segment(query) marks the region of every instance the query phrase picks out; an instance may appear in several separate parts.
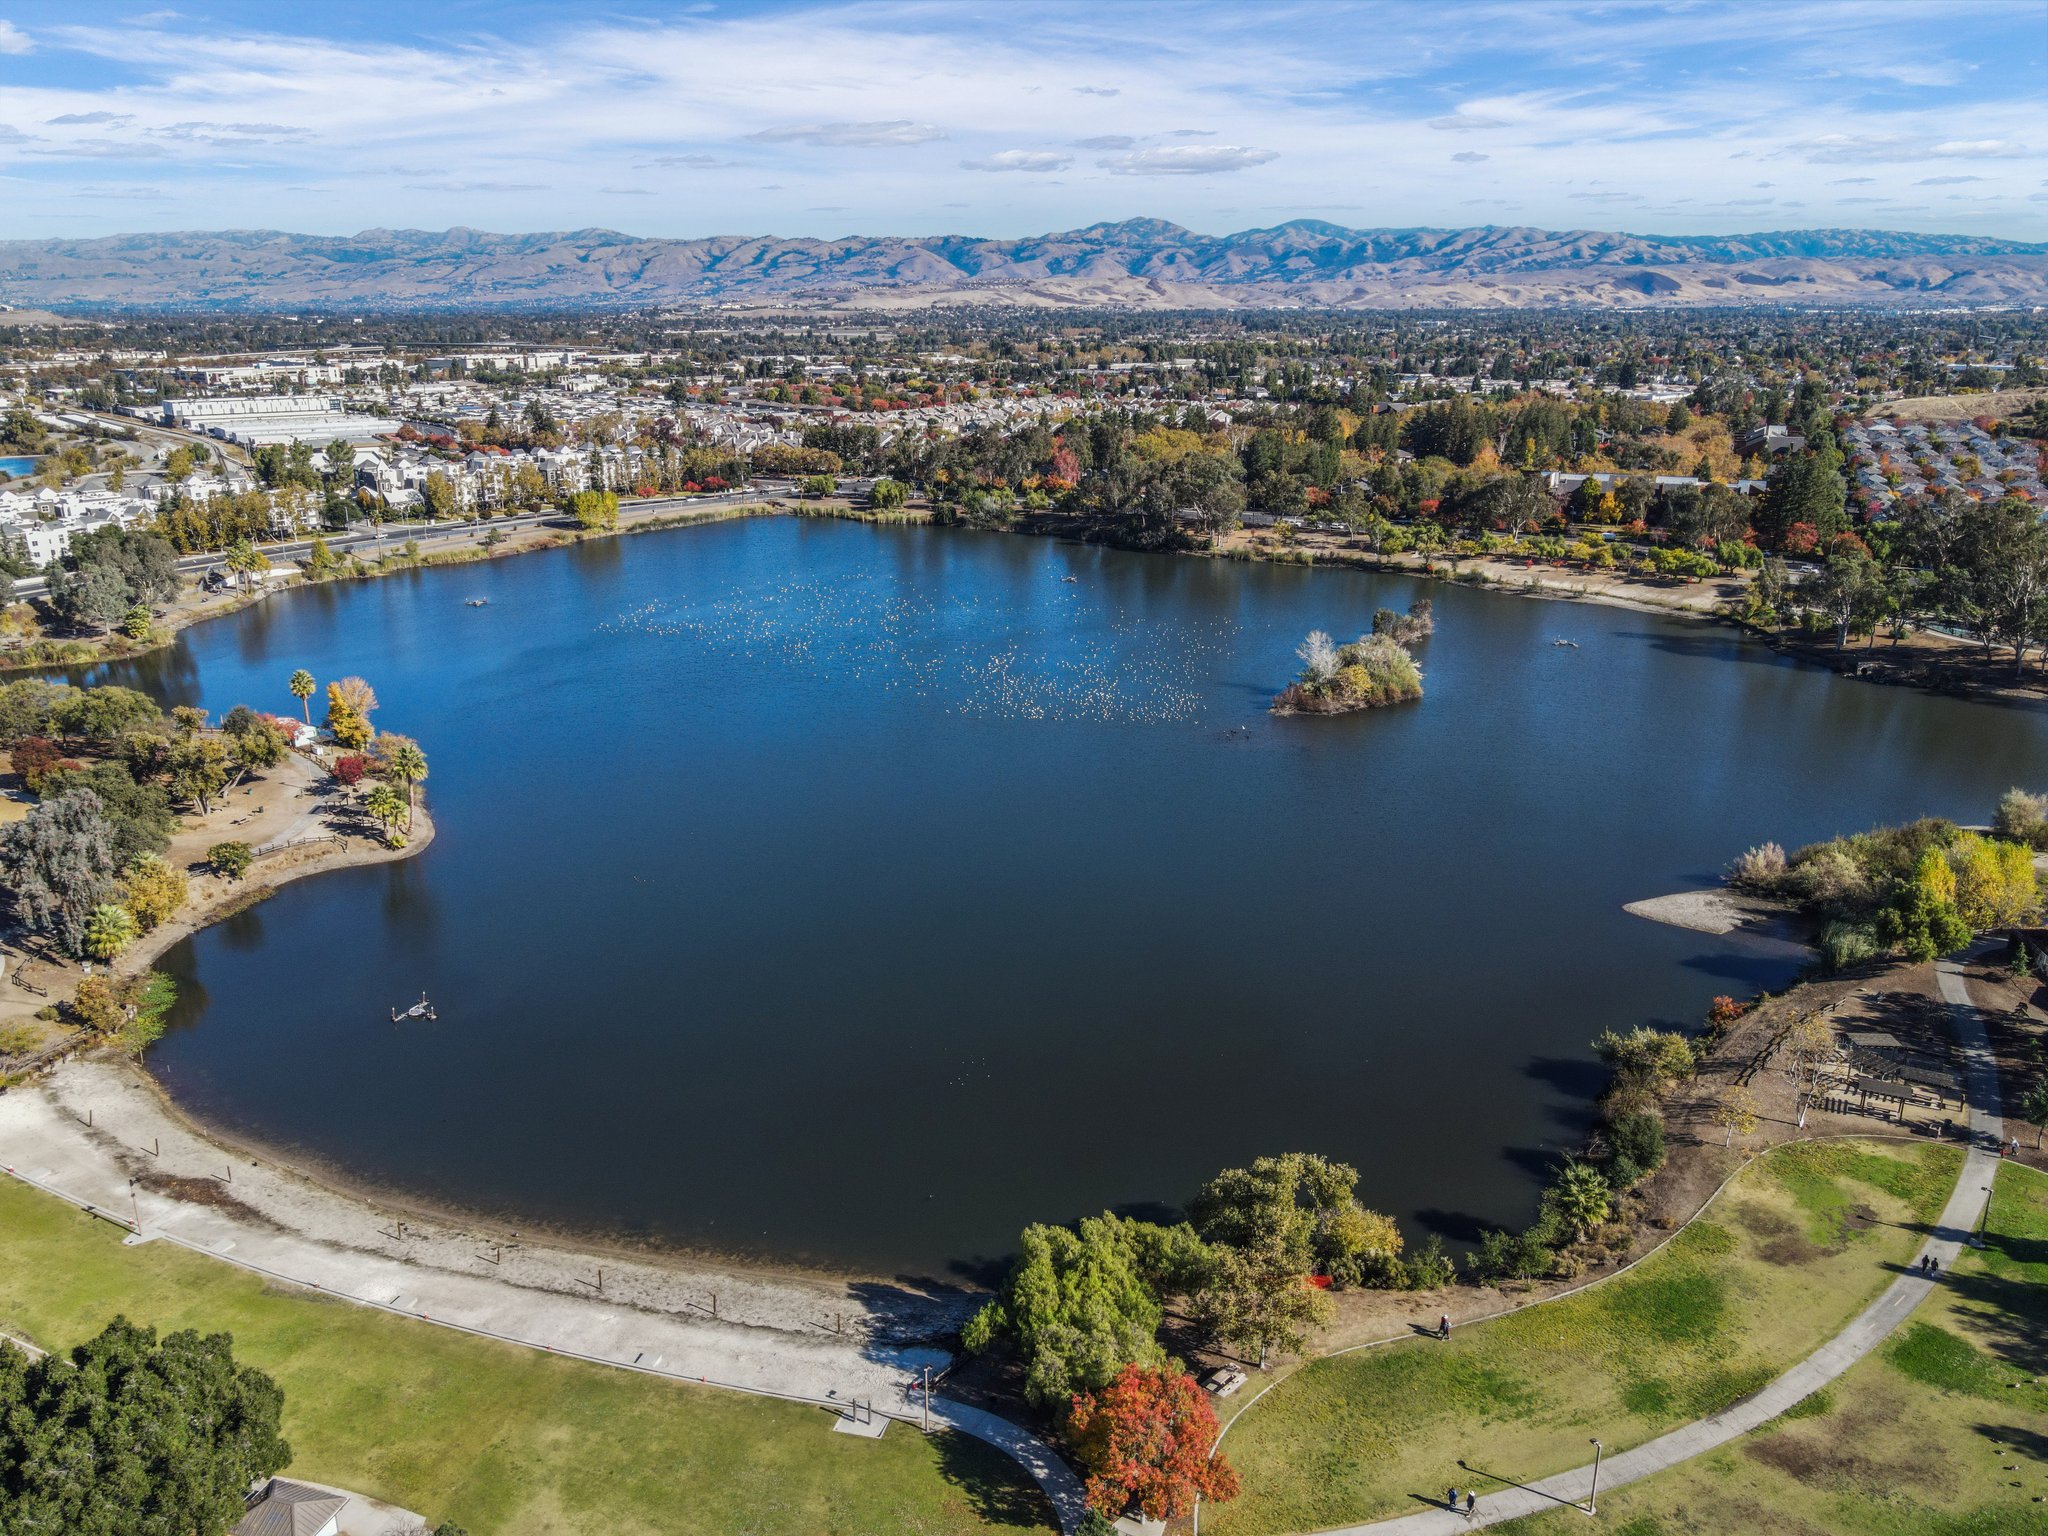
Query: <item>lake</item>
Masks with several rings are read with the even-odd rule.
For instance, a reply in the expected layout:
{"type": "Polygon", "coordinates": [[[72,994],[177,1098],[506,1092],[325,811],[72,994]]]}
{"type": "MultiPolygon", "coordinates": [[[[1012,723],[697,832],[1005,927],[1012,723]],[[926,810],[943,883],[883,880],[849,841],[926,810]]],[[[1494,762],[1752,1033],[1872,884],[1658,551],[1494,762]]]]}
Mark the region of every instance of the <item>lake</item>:
{"type": "Polygon", "coordinates": [[[510,1222],[863,1272],[987,1275],[1025,1222],[1172,1207],[1219,1166],[1297,1148],[1354,1162],[1365,1201],[1399,1216],[1412,1241],[1528,1220],[1546,1166],[1581,1139],[1602,1077],[1588,1044],[1604,1028],[1696,1025],[1712,997],[1788,981],[1784,956],[1631,919],[1623,902],[1708,882],[1734,853],[1928,813],[1982,821],[2007,786],[2044,778],[2044,716],[1843,680],[1706,625],[1379,576],[1129,554],[1029,538],[775,518],[637,536],[477,565],[301,589],[182,633],[173,647],[98,674],[219,713],[239,702],[293,713],[289,672],[369,677],[383,702],[376,723],[423,741],[438,838],[413,861],[304,880],[170,953],[185,994],[149,1064],[182,1106],[210,1122],[367,1183],[510,1222]],[[1311,627],[1346,638],[1425,592],[1438,605],[1422,703],[1340,719],[1273,720],[1266,711],[1311,627]],[[439,1023],[389,1022],[425,990],[439,1023]]]}

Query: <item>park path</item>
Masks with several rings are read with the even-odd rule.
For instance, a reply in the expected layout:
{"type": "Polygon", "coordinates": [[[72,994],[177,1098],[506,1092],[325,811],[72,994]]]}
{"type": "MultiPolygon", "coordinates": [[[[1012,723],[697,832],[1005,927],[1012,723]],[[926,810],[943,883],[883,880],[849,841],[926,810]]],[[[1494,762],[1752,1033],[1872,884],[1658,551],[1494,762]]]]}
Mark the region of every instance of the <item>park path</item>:
{"type": "MultiPolygon", "coordinates": [[[[1599,1487],[1609,1489],[1646,1478],[1727,1443],[1767,1423],[1837,1378],[1881,1344],[1939,1283],[1909,1270],[1831,1341],[1749,1399],[1629,1450],[1601,1458],[1599,1487]]],[[[1999,1161],[1997,1150],[2003,1127],[1999,1088],[1984,1019],[1967,993],[1961,962],[1937,961],[1937,983],[1956,1039],[1968,1095],[1970,1144],[1959,1180],[1922,1254],[1933,1256],[1947,1273],[1982,1214],[1999,1161]]],[[[1588,1466],[1481,1496],[1471,1517],[1436,1507],[1405,1516],[1339,1528],[1327,1536],[1441,1536],[1524,1517],[1564,1505],[1584,1506],[1592,1491],[1593,1466],[1588,1466]]],[[[1484,1466],[1483,1457],[1468,1469],[1479,1482],[1498,1482],[1497,1469],[1484,1466]]],[[[1989,951],[1981,945],[1963,958],[1970,961],[1989,951]]]]}
{"type": "MultiPolygon", "coordinates": [[[[165,1109],[138,1073],[103,1062],[74,1058],[37,1082],[0,1093],[0,1171],[120,1227],[127,1243],[167,1242],[251,1272],[386,1312],[590,1363],[827,1408],[843,1418],[899,1419],[915,1430],[925,1422],[923,1404],[912,1388],[928,1365],[936,1376],[952,1357],[925,1340],[961,1320],[970,1298],[923,1295],[898,1287],[651,1264],[628,1256],[594,1256],[530,1239],[501,1243],[445,1220],[418,1220],[306,1181],[245,1153],[222,1149],[165,1109]]],[[[1044,1491],[1066,1532],[1077,1527],[1085,1506],[1074,1472],[1041,1439],[996,1415],[934,1394],[929,1421],[988,1443],[1015,1459],[1044,1491]]]]}

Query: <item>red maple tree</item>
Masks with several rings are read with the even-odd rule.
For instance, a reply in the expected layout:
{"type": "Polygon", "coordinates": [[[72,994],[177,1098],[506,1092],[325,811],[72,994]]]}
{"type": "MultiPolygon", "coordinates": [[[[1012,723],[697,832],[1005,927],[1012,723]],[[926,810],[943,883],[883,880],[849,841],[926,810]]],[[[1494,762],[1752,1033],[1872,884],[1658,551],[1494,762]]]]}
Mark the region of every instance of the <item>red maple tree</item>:
{"type": "Polygon", "coordinates": [[[1126,1513],[1134,1503],[1148,1519],[1162,1520],[1187,1515],[1198,1496],[1216,1503],[1236,1497],[1239,1477],[1223,1458],[1212,1456],[1219,1428],[1214,1411],[1193,1378],[1185,1373],[1130,1364],[1102,1391],[1075,1395],[1068,1417],[1068,1432],[1088,1473],[1086,1491],[1089,1507],[1112,1518],[1126,1513]]]}

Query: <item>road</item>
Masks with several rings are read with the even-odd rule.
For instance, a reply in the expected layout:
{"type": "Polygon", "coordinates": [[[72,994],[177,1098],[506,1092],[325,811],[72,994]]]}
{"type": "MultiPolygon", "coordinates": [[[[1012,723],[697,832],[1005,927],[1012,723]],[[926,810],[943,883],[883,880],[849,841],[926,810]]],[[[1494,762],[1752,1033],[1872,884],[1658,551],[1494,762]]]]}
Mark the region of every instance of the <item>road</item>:
{"type": "MultiPolygon", "coordinates": [[[[439,522],[413,521],[359,524],[348,530],[318,535],[333,554],[370,552],[373,556],[402,547],[408,540],[438,548],[477,542],[493,532],[501,535],[548,526],[574,527],[573,518],[557,509],[549,508],[526,513],[439,522]]],[[[793,493],[793,484],[781,481],[762,481],[743,489],[717,493],[626,501],[621,503],[621,529],[656,517],[686,512],[703,512],[763,501],[773,502],[793,493]]],[[[272,561],[299,559],[309,554],[315,535],[265,542],[257,546],[272,561]]],[[[179,556],[178,567],[185,576],[195,579],[213,571],[226,571],[225,554],[217,551],[179,556]]],[[[48,588],[43,577],[17,580],[13,593],[17,599],[42,596],[48,588]]]]}

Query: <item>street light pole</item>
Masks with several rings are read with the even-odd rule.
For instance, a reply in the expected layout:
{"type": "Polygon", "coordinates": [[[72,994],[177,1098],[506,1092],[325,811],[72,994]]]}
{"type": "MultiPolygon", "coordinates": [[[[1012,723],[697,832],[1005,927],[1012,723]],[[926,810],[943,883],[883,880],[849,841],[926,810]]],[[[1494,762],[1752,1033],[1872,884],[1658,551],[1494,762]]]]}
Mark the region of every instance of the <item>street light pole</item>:
{"type": "Polygon", "coordinates": [[[1593,1471],[1591,1488],[1586,1512],[1591,1516],[1597,1515],[1597,1487],[1603,1449],[1602,1443],[1597,1437],[1590,1441],[1595,1446],[1596,1456],[1593,1471]]]}
{"type": "Polygon", "coordinates": [[[1980,1214],[1979,1225],[1976,1232],[1969,1240],[1970,1246],[1975,1249],[1983,1249],[1986,1245],[1985,1233],[1988,1226],[1988,1219],[1993,1196],[1993,1185],[1987,1184],[1982,1187],[1987,1196],[1980,1214]]]}

